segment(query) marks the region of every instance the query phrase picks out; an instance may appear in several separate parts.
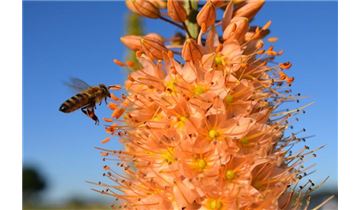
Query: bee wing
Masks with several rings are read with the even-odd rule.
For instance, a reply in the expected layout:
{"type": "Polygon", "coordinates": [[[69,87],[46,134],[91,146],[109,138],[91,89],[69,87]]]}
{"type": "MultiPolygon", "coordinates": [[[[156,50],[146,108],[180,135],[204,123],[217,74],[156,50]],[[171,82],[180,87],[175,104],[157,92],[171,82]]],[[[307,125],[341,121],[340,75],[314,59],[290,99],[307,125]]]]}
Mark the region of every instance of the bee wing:
{"type": "Polygon", "coordinates": [[[70,78],[70,81],[69,82],[65,82],[65,85],[69,87],[73,90],[77,92],[79,92],[83,91],[87,89],[92,86],[87,84],[87,83],[80,79],[76,78],[70,78]]]}

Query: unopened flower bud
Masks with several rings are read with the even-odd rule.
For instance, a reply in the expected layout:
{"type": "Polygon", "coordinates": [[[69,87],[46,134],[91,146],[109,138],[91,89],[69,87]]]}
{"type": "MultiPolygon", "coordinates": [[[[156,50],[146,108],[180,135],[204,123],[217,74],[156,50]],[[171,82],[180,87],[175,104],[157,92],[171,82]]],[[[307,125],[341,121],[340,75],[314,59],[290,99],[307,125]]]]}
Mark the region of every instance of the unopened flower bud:
{"type": "Polygon", "coordinates": [[[261,8],[264,5],[265,1],[266,0],[247,0],[245,4],[243,6],[236,10],[234,16],[241,17],[245,17],[249,19],[252,19],[261,8]]]}
{"type": "Polygon", "coordinates": [[[162,59],[163,57],[163,53],[167,53],[168,50],[159,39],[160,36],[157,37],[153,35],[149,36],[145,36],[142,40],[141,38],[142,51],[151,58],[156,59],[162,59]]]}
{"type": "Polygon", "coordinates": [[[125,0],[125,2],[128,8],[135,13],[139,15],[144,16],[150,18],[158,18],[161,16],[160,11],[158,4],[153,2],[149,0],[125,0]]]}
{"type": "Polygon", "coordinates": [[[134,51],[140,50],[141,48],[141,43],[140,41],[142,37],[141,36],[131,35],[128,35],[121,37],[120,40],[125,46],[134,51]]]}
{"type": "Polygon", "coordinates": [[[204,24],[205,25],[204,28],[207,29],[207,28],[215,23],[216,16],[216,12],[215,7],[211,1],[207,1],[203,8],[202,8],[198,14],[196,19],[198,24],[201,26],[204,24]]]}
{"type": "Polygon", "coordinates": [[[248,30],[248,19],[243,17],[234,17],[226,28],[223,35],[224,40],[236,40],[240,42],[242,42],[246,33],[248,30]]]}
{"type": "Polygon", "coordinates": [[[191,61],[195,62],[200,61],[202,57],[201,46],[198,45],[194,39],[187,39],[185,42],[185,43],[182,50],[182,57],[183,57],[185,61],[191,61]]]}
{"type": "Polygon", "coordinates": [[[169,17],[170,17],[174,20],[179,22],[183,22],[186,20],[187,16],[186,11],[183,6],[183,2],[179,0],[168,0],[167,5],[168,13],[169,17]]]}

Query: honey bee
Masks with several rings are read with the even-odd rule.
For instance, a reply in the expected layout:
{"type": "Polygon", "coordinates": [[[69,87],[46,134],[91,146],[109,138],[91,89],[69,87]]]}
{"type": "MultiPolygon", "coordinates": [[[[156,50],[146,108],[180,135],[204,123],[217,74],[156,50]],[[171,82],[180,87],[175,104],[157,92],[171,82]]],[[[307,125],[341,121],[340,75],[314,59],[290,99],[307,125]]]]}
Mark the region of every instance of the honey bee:
{"type": "Polygon", "coordinates": [[[79,109],[86,115],[96,122],[94,124],[99,124],[98,118],[95,114],[96,105],[98,102],[99,106],[103,100],[107,103],[106,99],[110,96],[109,88],[103,84],[99,84],[98,86],[90,86],[85,82],[79,79],[75,78],[71,78],[69,83],[65,84],[79,93],[75,95],[68,99],[60,106],[59,111],[66,113],[69,113],[79,109]]]}

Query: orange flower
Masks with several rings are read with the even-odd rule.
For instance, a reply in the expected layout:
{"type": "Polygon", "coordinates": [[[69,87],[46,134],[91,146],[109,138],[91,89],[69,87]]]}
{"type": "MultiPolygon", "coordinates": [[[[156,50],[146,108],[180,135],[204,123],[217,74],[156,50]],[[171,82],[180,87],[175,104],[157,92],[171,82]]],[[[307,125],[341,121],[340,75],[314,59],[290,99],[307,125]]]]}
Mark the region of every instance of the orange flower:
{"type": "MultiPolygon", "coordinates": [[[[98,184],[106,189],[100,192],[118,198],[121,209],[157,209],[161,210],[176,209],[205,209],[209,210],[242,209],[302,209],[302,200],[307,198],[313,189],[308,185],[313,185],[311,181],[301,186],[301,190],[289,188],[298,184],[300,178],[309,168],[303,167],[304,158],[316,152],[306,147],[293,154],[288,151],[296,143],[301,141],[297,133],[285,134],[291,118],[298,110],[277,111],[284,102],[296,100],[289,88],[294,79],[282,71],[291,67],[291,63],[287,62],[274,65],[274,58],[284,53],[275,51],[273,45],[264,50],[264,38],[269,32],[270,20],[262,27],[250,26],[250,21],[263,5],[264,0],[252,0],[227,2],[208,0],[198,13],[196,30],[202,29],[197,37],[187,38],[185,42],[178,42],[176,46],[167,46],[163,43],[169,41],[154,33],[143,36],[125,36],[120,39],[126,46],[137,52],[137,58],[142,67],[138,70],[130,73],[125,83],[127,93],[121,96],[111,95],[112,102],[107,106],[113,111],[111,117],[104,120],[113,124],[105,128],[108,134],[118,137],[123,146],[122,150],[110,150],[102,149],[101,154],[105,160],[118,160],[117,166],[123,171],[119,174],[109,165],[104,166],[105,175],[113,181],[115,185],[98,184]],[[216,9],[226,6],[221,25],[215,23],[216,9]]],[[[184,22],[187,28],[191,17],[187,16],[181,1],[169,0],[167,4],[169,16],[175,21],[184,22]]],[[[153,1],[143,1],[145,6],[150,4],[159,9],[153,1]]],[[[138,1],[133,1],[129,7],[133,10],[138,1]]],[[[123,62],[115,61],[118,65],[125,66],[123,62]]],[[[183,28],[178,23],[172,22],[178,27],[183,28]]],[[[104,144],[111,138],[106,138],[104,144]]],[[[271,42],[276,40],[270,37],[271,42]]],[[[172,21],[162,17],[168,22],[172,21]]]]}

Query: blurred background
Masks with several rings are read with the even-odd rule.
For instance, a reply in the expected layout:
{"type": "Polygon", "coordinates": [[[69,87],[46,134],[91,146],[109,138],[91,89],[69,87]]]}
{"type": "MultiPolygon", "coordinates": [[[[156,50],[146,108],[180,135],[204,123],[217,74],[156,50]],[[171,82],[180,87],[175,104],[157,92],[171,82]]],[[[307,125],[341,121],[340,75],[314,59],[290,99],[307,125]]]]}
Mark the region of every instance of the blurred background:
{"type": "MultiPolygon", "coordinates": [[[[85,181],[102,181],[102,160],[95,146],[101,146],[100,140],[106,137],[103,125],[97,126],[79,111],[68,115],[58,111],[59,105],[73,94],[63,83],[71,77],[78,77],[92,85],[103,84],[122,84],[127,75],[126,71],[113,64],[112,59],[116,58],[123,60],[130,56],[124,46],[119,42],[119,38],[126,34],[157,32],[169,39],[177,30],[173,27],[159,20],[141,20],[130,14],[122,1],[96,2],[23,1],[23,8],[23,197],[24,209],[108,209],[112,199],[91,191],[92,186],[85,181]]],[[[310,178],[317,184],[329,176],[328,180],[313,196],[312,206],[320,203],[330,195],[336,195],[334,199],[321,209],[337,209],[337,57],[337,2],[298,2],[284,1],[278,2],[268,1],[252,22],[256,25],[264,25],[268,20],[272,20],[271,36],[279,37],[279,41],[275,44],[275,49],[284,49],[285,53],[278,61],[291,61],[293,66],[289,74],[296,78],[293,88],[294,92],[299,92],[308,97],[301,103],[315,102],[294,126],[295,131],[306,127],[306,133],[315,137],[308,140],[306,144],[314,148],[323,145],[327,146],[317,153],[318,157],[312,161],[317,163],[317,171],[310,178]]],[[[99,117],[109,116],[107,109],[101,106],[96,109],[99,117]]],[[[120,149],[121,145],[117,141],[107,143],[106,148],[120,149]]]]}

